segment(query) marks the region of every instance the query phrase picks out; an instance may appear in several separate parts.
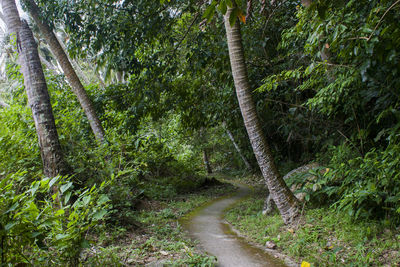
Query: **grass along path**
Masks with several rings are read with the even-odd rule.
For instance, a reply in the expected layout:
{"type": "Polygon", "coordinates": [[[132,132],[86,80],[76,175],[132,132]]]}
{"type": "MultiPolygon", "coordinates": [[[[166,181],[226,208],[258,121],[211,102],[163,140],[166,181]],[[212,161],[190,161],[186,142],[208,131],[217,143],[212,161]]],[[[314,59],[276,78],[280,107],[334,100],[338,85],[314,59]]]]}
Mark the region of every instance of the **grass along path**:
{"type": "Polygon", "coordinates": [[[135,217],[139,228],[133,225],[131,228],[127,227],[117,227],[111,230],[109,229],[98,236],[97,244],[86,250],[83,262],[85,266],[155,266],[158,264],[169,264],[172,266],[214,266],[215,259],[197,250],[194,242],[187,238],[177,220],[185,214],[207,202],[233,192],[236,190],[232,185],[226,184],[214,185],[202,188],[195,192],[186,194],[181,194],[173,198],[160,201],[151,200],[145,202],[141,210],[136,212],[135,217]]]}
{"type": "Polygon", "coordinates": [[[311,263],[311,266],[400,266],[400,229],[390,229],[377,222],[352,222],[350,217],[346,214],[338,213],[327,208],[313,209],[305,209],[304,214],[304,222],[295,229],[285,226],[277,212],[271,216],[265,216],[261,214],[264,198],[261,189],[260,192],[233,206],[226,214],[226,219],[230,224],[250,241],[263,246],[269,241],[275,243],[278,251],[291,257],[300,264],[304,261],[311,263]]]}

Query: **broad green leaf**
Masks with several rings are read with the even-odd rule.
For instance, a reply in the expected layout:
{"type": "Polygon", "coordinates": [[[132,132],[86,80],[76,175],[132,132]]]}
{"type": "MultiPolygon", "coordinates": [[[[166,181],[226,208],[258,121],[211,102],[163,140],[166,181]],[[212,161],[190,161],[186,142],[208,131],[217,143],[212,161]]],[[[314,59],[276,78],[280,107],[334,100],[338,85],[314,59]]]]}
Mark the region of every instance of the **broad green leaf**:
{"type": "Polygon", "coordinates": [[[40,185],[40,182],[34,182],[34,184],[33,182],[30,190],[31,192],[31,196],[34,196],[40,185]]]}
{"type": "Polygon", "coordinates": [[[90,244],[88,240],[84,239],[81,243],[81,248],[90,248],[90,244]]]}
{"type": "Polygon", "coordinates": [[[59,177],[60,176],[55,176],[57,177],[52,178],[50,182],[49,183],[49,188],[50,188],[58,181],[59,177]]]}
{"type": "Polygon", "coordinates": [[[59,240],[67,238],[69,235],[70,234],[57,234],[56,236],[56,240],[59,240]]]}
{"type": "Polygon", "coordinates": [[[107,195],[103,194],[99,197],[99,198],[97,202],[98,205],[102,205],[108,202],[109,201],[110,201],[109,197],[107,195]]]}
{"type": "Polygon", "coordinates": [[[213,18],[215,11],[216,7],[216,3],[214,0],[206,9],[204,13],[203,18],[207,19],[208,23],[213,18]]]}
{"type": "Polygon", "coordinates": [[[13,211],[19,206],[19,202],[15,202],[5,213],[6,214],[13,211]]]}
{"type": "Polygon", "coordinates": [[[97,212],[92,216],[92,217],[93,220],[98,221],[96,220],[100,220],[107,214],[107,210],[101,210],[97,212]]]}
{"type": "Polygon", "coordinates": [[[88,205],[91,199],[91,198],[90,194],[89,196],[85,196],[82,201],[83,201],[83,203],[86,207],[88,205]]]}
{"type": "Polygon", "coordinates": [[[65,184],[60,187],[60,190],[62,194],[72,186],[74,184],[71,182],[69,182],[65,184]]]}
{"type": "Polygon", "coordinates": [[[64,204],[65,206],[68,202],[71,196],[72,192],[71,193],[70,191],[66,193],[65,196],[64,200],[64,204]]]}
{"type": "Polygon", "coordinates": [[[18,221],[14,221],[16,222],[11,222],[5,225],[4,229],[6,230],[4,231],[9,231],[11,229],[17,224],[18,224],[18,221]]]}
{"type": "Polygon", "coordinates": [[[55,214],[55,216],[59,216],[64,214],[65,213],[64,209],[59,209],[55,214]]]}
{"type": "Polygon", "coordinates": [[[238,15],[239,10],[237,9],[239,8],[235,8],[235,10],[234,8],[230,14],[229,18],[229,22],[231,26],[234,26],[235,22],[236,23],[238,15]]]}
{"type": "Polygon", "coordinates": [[[227,11],[227,5],[225,1],[221,1],[221,2],[218,7],[218,8],[222,14],[225,14],[227,11]]]}

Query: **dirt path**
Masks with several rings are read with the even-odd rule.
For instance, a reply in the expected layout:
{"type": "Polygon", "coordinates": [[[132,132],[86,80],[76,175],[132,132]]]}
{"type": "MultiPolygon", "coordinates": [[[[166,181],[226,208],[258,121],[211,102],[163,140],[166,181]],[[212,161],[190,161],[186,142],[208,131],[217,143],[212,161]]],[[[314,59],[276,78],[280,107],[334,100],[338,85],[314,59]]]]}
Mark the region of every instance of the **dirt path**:
{"type": "Polygon", "coordinates": [[[201,248],[208,253],[217,257],[218,262],[217,266],[226,267],[251,267],[255,266],[283,267],[285,264],[268,254],[263,250],[250,245],[242,238],[231,231],[229,226],[223,220],[224,212],[228,207],[249,194],[249,189],[245,187],[240,187],[239,191],[236,195],[214,201],[209,205],[196,210],[183,219],[181,223],[193,238],[199,241],[201,248]]]}

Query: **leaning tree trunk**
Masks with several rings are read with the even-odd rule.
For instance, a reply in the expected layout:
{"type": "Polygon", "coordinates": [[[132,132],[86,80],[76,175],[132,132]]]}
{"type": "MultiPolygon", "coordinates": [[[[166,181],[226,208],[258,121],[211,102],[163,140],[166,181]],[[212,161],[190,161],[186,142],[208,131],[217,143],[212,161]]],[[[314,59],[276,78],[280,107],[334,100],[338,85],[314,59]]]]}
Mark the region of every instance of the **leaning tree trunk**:
{"type": "Polygon", "coordinates": [[[52,71],[58,74],[59,74],[58,71],[57,67],[55,66],[43,56],[39,53],[39,57],[41,61],[47,68],[47,69],[52,71]]]}
{"type": "Polygon", "coordinates": [[[233,135],[227,127],[225,127],[225,130],[227,134],[235,148],[237,152],[241,158],[245,165],[248,170],[251,170],[251,166],[246,158],[243,154],[239,146],[236,142],[233,135]]]}
{"type": "Polygon", "coordinates": [[[44,175],[48,177],[53,177],[59,174],[67,174],[68,168],[64,160],[59,140],[46,83],[38,53],[37,46],[32,33],[26,21],[21,21],[18,12],[16,5],[14,0],[1,0],[2,7],[9,32],[17,34],[17,49],[20,55],[19,62],[23,76],[29,104],[31,108],[36,130],[38,137],[39,144],[43,166],[44,175]]]}
{"type": "Polygon", "coordinates": [[[251,90],[248,79],[241,37],[239,20],[237,18],[235,24],[230,26],[229,18],[234,8],[229,8],[225,15],[225,25],[231,66],[238,100],[245,125],[255,155],[260,168],[269,190],[286,225],[296,220],[300,214],[299,203],[282,178],[279,174],[273,160],[269,146],[262,131],[261,125],[257,116],[255,104],[252,98],[251,90]]]}
{"type": "Polygon", "coordinates": [[[40,18],[40,11],[34,0],[25,0],[29,12],[35,21],[46,41],[49,45],[52,52],[55,56],[60,65],[63,70],[66,77],[78,99],[89,121],[92,130],[97,140],[103,142],[105,138],[104,130],[98,117],[95,111],[93,104],[84,88],[69,59],[66,53],[54,33],[47,24],[43,23],[40,18]]]}

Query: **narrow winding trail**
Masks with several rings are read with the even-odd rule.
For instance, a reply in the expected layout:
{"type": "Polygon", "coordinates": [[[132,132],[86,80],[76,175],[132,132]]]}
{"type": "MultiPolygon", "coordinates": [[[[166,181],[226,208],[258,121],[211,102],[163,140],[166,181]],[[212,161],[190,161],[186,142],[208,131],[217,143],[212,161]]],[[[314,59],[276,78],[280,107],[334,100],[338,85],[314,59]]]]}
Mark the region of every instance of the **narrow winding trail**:
{"type": "Polygon", "coordinates": [[[208,253],[217,257],[217,266],[224,267],[257,267],[261,266],[278,267],[282,267],[286,265],[261,249],[250,245],[242,238],[231,231],[230,226],[224,223],[223,217],[226,209],[233,204],[246,196],[250,193],[250,189],[240,185],[238,193],[233,196],[217,200],[206,206],[196,210],[180,221],[181,223],[189,233],[191,237],[199,241],[201,248],[208,253]]]}

